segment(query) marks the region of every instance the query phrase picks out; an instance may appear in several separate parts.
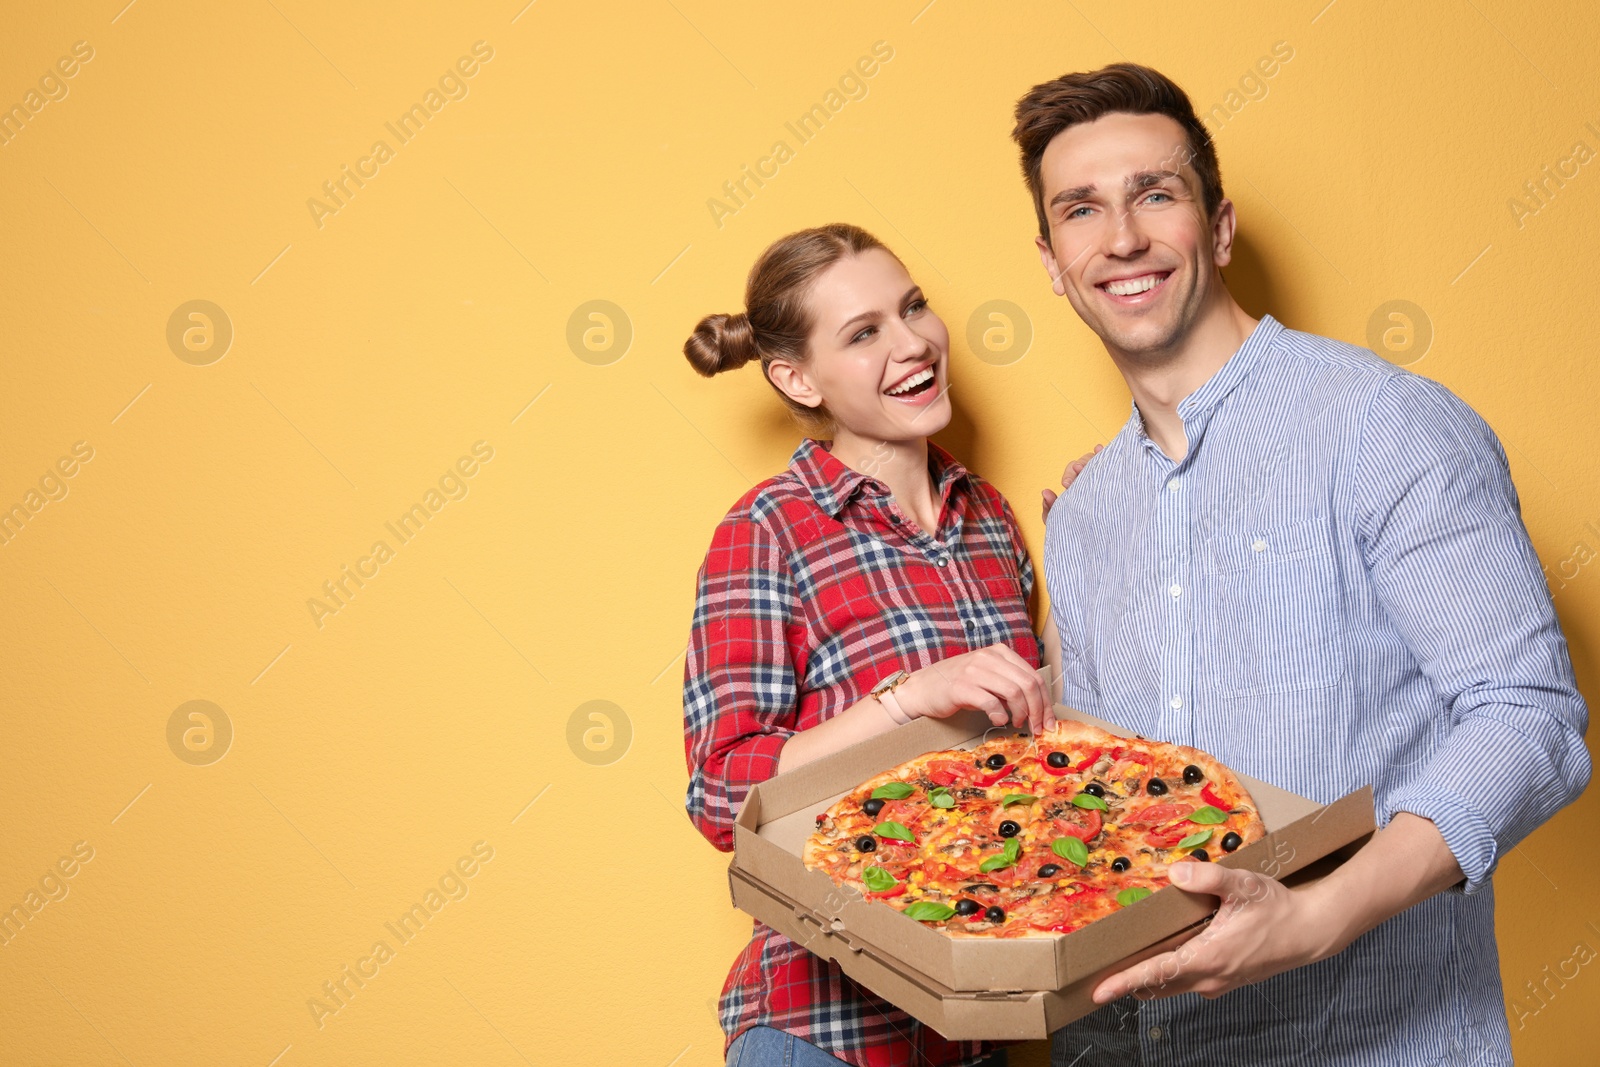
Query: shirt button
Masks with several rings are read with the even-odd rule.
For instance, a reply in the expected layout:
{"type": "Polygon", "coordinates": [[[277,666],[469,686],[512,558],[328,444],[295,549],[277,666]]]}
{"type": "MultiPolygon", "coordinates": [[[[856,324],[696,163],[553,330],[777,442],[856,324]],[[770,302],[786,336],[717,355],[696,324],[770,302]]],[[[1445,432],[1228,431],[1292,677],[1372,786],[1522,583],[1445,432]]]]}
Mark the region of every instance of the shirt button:
{"type": "Polygon", "coordinates": [[[1257,539],[1251,546],[1253,551],[1257,552],[1261,552],[1265,550],[1267,546],[1265,540],[1257,539]]]}
{"type": "Polygon", "coordinates": [[[1173,477],[1168,484],[1170,489],[1177,490],[1181,489],[1183,484],[1181,477],[1173,477]]]}
{"type": "Polygon", "coordinates": [[[975,629],[975,622],[970,619],[963,620],[965,628],[969,633],[975,629]]]}
{"type": "Polygon", "coordinates": [[[1169,592],[1173,597],[1177,597],[1181,595],[1182,589],[1180,585],[1174,582],[1169,588],[1169,592]]]}
{"type": "Polygon", "coordinates": [[[1170,708],[1176,709],[1181,709],[1183,702],[1181,696],[1175,695],[1169,701],[1170,708]]]}
{"type": "Polygon", "coordinates": [[[1151,1026],[1147,1032],[1149,1037],[1153,1040],[1161,1040],[1163,1033],[1161,1026],[1151,1026]]]}
{"type": "Polygon", "coordinates": [[[943,567],[947,566],[948,562],[948,557],[939,557],[937,560],[937,566],[943,567]]]}

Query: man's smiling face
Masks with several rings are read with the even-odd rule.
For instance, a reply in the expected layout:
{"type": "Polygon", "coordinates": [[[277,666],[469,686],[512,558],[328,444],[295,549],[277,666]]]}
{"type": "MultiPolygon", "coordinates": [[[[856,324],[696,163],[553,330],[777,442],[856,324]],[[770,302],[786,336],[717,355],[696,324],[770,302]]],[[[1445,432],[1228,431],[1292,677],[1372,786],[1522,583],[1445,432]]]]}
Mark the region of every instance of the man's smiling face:
{"type": "Polygon", "coordinates": [[[1179,348],[1220,283],[1216,270],[1230,260],[1233,224],[1232,205],[1224,199],[1214,219],[1208,217],[1182,126],[1165,115],[1114,113],[1066,129],[1051,140],[1041,160],[1041,188],[1052,241],[1035,240],[1056,292],[1067,297],[1081,318],[1115,353],[1159,361],[1179,348]]]}

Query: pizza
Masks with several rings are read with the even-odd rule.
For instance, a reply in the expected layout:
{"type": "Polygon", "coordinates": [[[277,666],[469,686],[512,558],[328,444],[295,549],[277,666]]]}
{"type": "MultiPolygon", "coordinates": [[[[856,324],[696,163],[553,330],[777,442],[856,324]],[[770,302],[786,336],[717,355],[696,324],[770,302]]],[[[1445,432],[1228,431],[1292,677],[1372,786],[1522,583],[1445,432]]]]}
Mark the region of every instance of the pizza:
{"type": "Polygon", "coordinates": [[[1228,768],[1197,748],[1116,735],[1085,723],[1064,720],[1035,739],[1016,735],[992,738],[974,748],[928,752],[863,782],[820,815],[802,853],[803,864],[952,937],[1045,937],[1069,933],[1133,903],[1167,884],[1172,863],[1209,861],[1263,837],[1266,829],[1246,788],[1228,768]]]}

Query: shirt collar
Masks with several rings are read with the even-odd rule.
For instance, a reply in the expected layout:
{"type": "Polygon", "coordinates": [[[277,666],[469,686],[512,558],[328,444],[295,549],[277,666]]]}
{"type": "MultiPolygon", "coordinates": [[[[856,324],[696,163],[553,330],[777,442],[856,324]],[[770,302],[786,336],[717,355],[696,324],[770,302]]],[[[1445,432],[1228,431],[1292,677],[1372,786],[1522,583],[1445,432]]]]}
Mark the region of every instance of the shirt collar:
{"type": "MultiPolygon", "coordinates": [[[[885,496],[889,494],[888,487],[877,479],[852,469],[831,453],[831,441],[825,442],[807,437],[791,456],[789,468],[807,488],[819,507],[831,516],[836,516],[853,497],[864,488],[870,488],[885,496]]],[[[970,474],[949,452],[930,440],[928,444],[930,472],[936,497],[943,503],[954,483],[970,474]]]]}
{"type": "MultiPolygon", "coordinates": [[[[1264,314],[1256,326],[1237,351],[1202,385],[1178,404],[1176,412],[1189,431],[1205,421],[1217,405],[1251,374],[1265,352],[1271,349],[1285,327],[1269,314],[1264,314]]],[[[1132,406],[1132,422],[1139,435],[1148,440],[1142,416],[1135,402],[1132,406]]]]}

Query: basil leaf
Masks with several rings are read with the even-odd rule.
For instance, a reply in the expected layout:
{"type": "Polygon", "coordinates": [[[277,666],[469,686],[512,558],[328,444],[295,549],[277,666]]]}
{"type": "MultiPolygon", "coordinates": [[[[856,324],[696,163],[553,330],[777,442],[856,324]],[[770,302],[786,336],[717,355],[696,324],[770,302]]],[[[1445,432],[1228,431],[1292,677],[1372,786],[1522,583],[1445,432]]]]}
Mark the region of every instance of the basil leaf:
{"type": "Polygon", "coordinates": [[[1228,813],[1212,805],[1204,805],[1188,816],[1188,820],[1195,823],[1208,825],[1223,823],[1228,817],[1228,813]]]}
{"type": "Polygon", "coordinates": [[[1031,803],[1039,799],[1036,795],[1021,793],[1011,793],[1004,796],[1002,802],[1002,806],[1009,806],[1015,804],[1024,804],[1031,803]]]}
{"type": "Polygon", "coordinates": [[[1072,802],[1077,808],[1094,809],[1105,811],[1109,810],[1108,806],[1104,799],[1087,793],[1079,793],[1072,798],[1072,802]]]}
{"type": "Polygon", "coordinates": [[[1211,838],[1214,832],[1213,830],[1207,829],[1190,834],[1179,841],[1177,847],[1182,848],[1189,848],[1198,846],[1203,844],[1211,838]]]}
{"type": "Polygon", "coordinates": [[[912,918],[919,921],[943,921],[953,917],[956,913],[954,909],[947,905],[931,901],[919,900],[906,907],[903,913],[912,918]]]}
{"type": "Polygon", "coordinates": [[[884,892],[893,888],[900,883],[883,868],[874,865],[866,868],[863,873],[863,880],[870,892],[884,892]]]}
{"type": "Polygon", "coordinates": [[[1001,852],[986,859],[980,864],[979,870],[983,873],[1015,865],[1020,857],[1021,845],[1017,839],[1013,838],[1007,840],[1001,852]]]}
{"type": "Polygon", "coordinates": [[[941,786],[936,786],[929,790],[928,796],[930,805],[937,808],[947,809],[955,807],[955,800],[947,787],[941,786]]]}
{"type": "Polygon", "coordinates": [[[1149,887],[1134,887],[1120,891],[1116,898],[1120,906],[1128,906],[1150,895],[1152,891],[1149,887]]]}
{"type": "Polygon", "coordinates": [[[894,781],[877,787],[871,794],[872,799],[900,800],[910,797],[914,792],[914,788],[906,782],[894,781]]]}
{"type": "Polygon", "coordinates": [[[882,837],[895,839],[914,844],[915,838],[911,831],[901,823],[892,820],[879,823],[874,827],[874,832],[882,837]]]}
{"type": "Polygon", "coordinates": [[[1085,842],[1077,837],[1065,836],[1054,840],[1051,845],[1051,849],[1054,854],[1079,866],[1086,866],[1088,861],[1088,850],[1085,842]]]}

